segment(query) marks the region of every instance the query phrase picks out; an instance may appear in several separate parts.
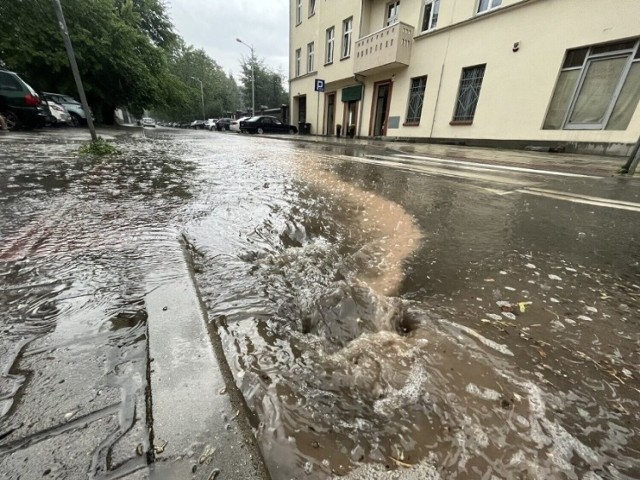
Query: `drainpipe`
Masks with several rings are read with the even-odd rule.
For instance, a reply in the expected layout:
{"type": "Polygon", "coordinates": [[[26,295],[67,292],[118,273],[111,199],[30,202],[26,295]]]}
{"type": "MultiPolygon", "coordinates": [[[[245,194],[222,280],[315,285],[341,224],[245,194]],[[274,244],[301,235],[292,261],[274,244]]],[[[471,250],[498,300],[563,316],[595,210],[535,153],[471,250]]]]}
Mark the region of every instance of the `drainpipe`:
{"type": "Polygon", "coordinates": [[[637,167],[640,162],[640,136],[632,150],[628,160],[626,164],[620,169],[620,173],[630,175],[634,174],[637,167]]]}
{"type": "Polygon", "coordinates": [[[356,82],[362,86],[362,90],[361,97],[359,117],[358,122],[358,126],[357,137],[361,137],[361,132],[363,120],[364,107],[365,95],[365,86],[364,79],[367,77],[358,74],[354,74],[354,78],[356,82]],[[364,80],[360,80],[359,77],[363,79],[364,80]]]}

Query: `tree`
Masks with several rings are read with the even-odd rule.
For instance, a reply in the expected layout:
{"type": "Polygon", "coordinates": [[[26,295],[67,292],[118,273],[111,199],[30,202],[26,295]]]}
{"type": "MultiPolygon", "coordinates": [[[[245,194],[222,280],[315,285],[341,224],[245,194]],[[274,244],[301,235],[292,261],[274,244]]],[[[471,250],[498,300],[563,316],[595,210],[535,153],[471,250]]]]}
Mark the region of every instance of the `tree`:
{"type": "Polygon", "coordinates": [[[245,108],[250,109],[252,102],[252,76],[251,67],[253,64],[255,79],[255,98],[256,110],[259,111],[263,105],[269,108],[279,107],[283,104],[288,103],[288,93],[284,87],[284,75],[271,69],[265,65],[264,60],[261,60],[254,56],[242,57],[241,64],[241,87],[245,108]]]}
{"type": "MultiPolygon", "coordinates": [[[[166,105],[178,103],[184,99],[179,83],[169,69],[168,56],[178,39],[166,14],[164,4],[157,0],[62,0],[64,11],[89,102],[98,118],[108,123],[112,122],[114,109],[119,106],[127,107],[135,114],[141,115],[143,109],[153,105],[166,105]]],[[[8,67],[19,72],[38,90],[45,91],[75,92],[75,87],[58,26],[50,0],[15,0],[0,2],[0,58],[8,67]]]]}
{"type": "Polygon", "coordinates": [[[201,80],[203,84],[205,107],[205,117],[211,118],[224,116],[230,112],[234,112],[238,106],[238,89],[232,77],[226,75],[222,68],[201,49],[183,45],[176,50],[170,61],[170,70],[173,76],[178,79],[186,95],[185,101],[159,107],[154,110],[154,115],[162,119],[183,121],[201,117],[202,112],[200,84],[196,79],[201,80]]]}

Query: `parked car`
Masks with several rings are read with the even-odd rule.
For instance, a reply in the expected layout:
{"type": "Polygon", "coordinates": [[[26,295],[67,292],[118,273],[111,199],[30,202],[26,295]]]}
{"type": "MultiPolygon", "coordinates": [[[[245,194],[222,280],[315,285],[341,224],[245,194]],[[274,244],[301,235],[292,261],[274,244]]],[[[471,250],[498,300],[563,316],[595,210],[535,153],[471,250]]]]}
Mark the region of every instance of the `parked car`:
{"type": "Polygon", "coordinates": [[[298,132],[297,127],[287,124],[282,123],[278,118],[271,116],[255,116],[241,122],[240,123],[240,131],[244,133],[258,134],[269,133],[287,133],[294,134],[298,132]]]}
{"type": "Polygon", "coordinates": [[[215,123],[216,125],[217,119],[208,119],[204,124],[204,128],[211,131],[212,130],[215,128],[215,123]]]}
{"type": "Polygon", "coordinates": [[[226,130],[230,130],[230,126],[231,120],[230,118],[220,118],[216,123],[216,130],[221,131],[226,130]]]}
{"type": "Polygon", "coordinates": [[[251,117],[242,117],[238,119],[231,121],[230,126],[230,131],[240,133],[240,122],[248,120],[251,117]]]}
{"type": "MultiPolygon", "coordinates": [[[[45,99],[53,101],[63,106],[67,110],[71,117],[74,126],[80,126],[87,123],[86,114],[80,102],[69,96],[57,93],[43,92],[43,95],[45,99]]],[[[92,113],[92,119],[94,118],[92,113]]]]}
{"type": "Polygon", "coordinates": [[[142,120],[142,126],[145,127],[150,127],[155,128],[156,126],[156,125],[155,121],[151,118],[147,117],[144,117],[142,120]]]}
{"type": "Polygon", "coordinates": [[[41,99],[34,89],[21,79],[17,73],[6,70],[0,70],[0,112],[6,120],[7,126],[10,130],[22,128],[29,129],[44,126],[49,114],[48,107],[41,99]]]}
{"type": "Polygon", "coordinates": [[[70,115],[64,107],[51,100],[45,100],[44,102],[48,105],[50,116],[49,114],[48,123],[53,126],[61,126],[72,125],[72,120],[70,115]]]}

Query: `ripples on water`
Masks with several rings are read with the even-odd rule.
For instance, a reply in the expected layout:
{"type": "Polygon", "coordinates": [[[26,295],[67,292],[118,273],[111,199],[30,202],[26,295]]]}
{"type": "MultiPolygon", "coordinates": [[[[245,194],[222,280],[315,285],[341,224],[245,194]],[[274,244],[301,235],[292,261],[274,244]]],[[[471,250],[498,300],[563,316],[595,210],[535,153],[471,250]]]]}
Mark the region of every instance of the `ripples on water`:
{"type": "MultiPolygon", "coordinates": [[[[207,193],[215,205],[210,215],[202,215],[189,228],[199,251],[200,286],[227,348],[228,357],[250,408],[258,413],[257,435],[274,478],[455,478],[632,478],[639,474],[636,373],[638,336],[634,332],[612,339],[614,351],[626,349],[617,361],[603,358],[605,348],[590,344],[587,333],[566,331],[580,318],[594,292],[614,288],[615,280],[592,268],[570,264],[541,253],[535,257],[540,266],[530,269],[531,253],[486,251],[484,263],[471,264],[463,255],[451,272],[460,269],[461,280],[450,279],[451,286],[466,282],[466,291],[451,290],[450,297],[439,293],[445,286],[428,294],[420,285],[430,285],[430,266],[424,257],[439,236],[428,230],[413,234],[410,227],[394,238],[397,224],[416,225],[411,216],[376,192],[376,184],[395,191],[395,198],[402,198],[408,184],[429,188],[418,180],[407,180],[404,174],[386,172],[382,182],[376,168],[333,167],[319,156],[281,147],[271,155],[243,155],[242,169],[230,174],[228,183],[207,193]],[[534,304],[513,323],[495,302],[533,300],[534,304]],[[562,269],[565,293],[546,276],[562,269]],[[573,342],[585,351],[581,359],[569,346],[573,342]],[[564,312],[555,305],[556,296],[564,300],[564,312]],[[402,270],[412,272],[403,283],[402,270]],[[236,207],[230,199],[243,198],[236,207]]],[[[614,312],[620,298],[601,303],[601,318],[621,329],[631,319],[614,312]]],[[[459,228],[437,225],[437,229],[459,228]]]]}
{"type": "MultiPolygon", "coordinates": [[[[139,443],[149,450],[144,389],[147,385],[147,317],[144,298],[148,288],[164,279],[157,272],[174,275],[170,265],[183,254],[177,246],[177,219],[188,198],[195,165],[176,156],[170,143],[137,141],[122,145],[125,155],[115,158],[79,158],[76,145],[45,142],[27,145],[8,143],[2,145],[0,176],[1,207],[0,286],[0,365],[0,453],[11,452],[48,438],[50,430],[78,420],[77,428],[85,428],[80,419],[98,409],[115,407],[118,421],[105,427],[96,435],[86,435],[86,448],[95,448],[91,469],[95,475],[123,467],[125,472],[142,466],[129,461],[139,443]]],[[[64,476],[72,479],[76,473],[68,464],[64,476]]],[[[11,458],[5,456],[3,467],[11,470],[11,458]]],[[[188,152],[187,146],[181,146],[179,155],[188,152]]],[[[38,469],[38,460],[29,464],[38,469]]]]}

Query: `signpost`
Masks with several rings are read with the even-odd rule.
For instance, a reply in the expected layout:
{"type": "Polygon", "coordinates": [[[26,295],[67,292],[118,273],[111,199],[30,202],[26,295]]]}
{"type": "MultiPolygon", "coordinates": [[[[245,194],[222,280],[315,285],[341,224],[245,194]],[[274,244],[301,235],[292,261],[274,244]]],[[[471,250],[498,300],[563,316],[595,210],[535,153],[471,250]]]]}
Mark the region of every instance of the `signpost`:
{"type": "Polygon", "coordinates": [[[319,79],[315,79],[314,84],[314,89],[317,93],[317,108],[316,129],[316,133],[320,132],[319,123],[319,115],[320,97],[320,93],[325,91],[325,80],[319,79]]]}

